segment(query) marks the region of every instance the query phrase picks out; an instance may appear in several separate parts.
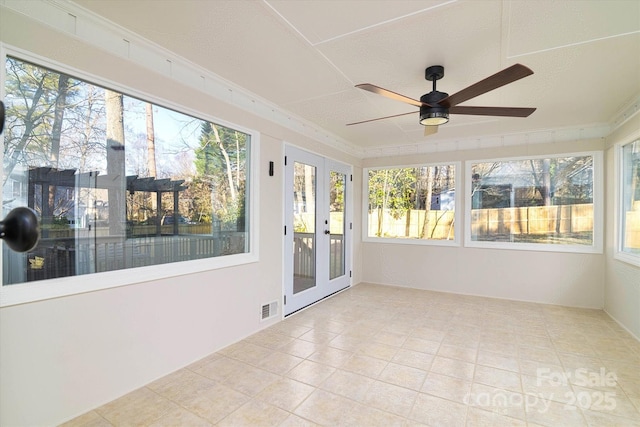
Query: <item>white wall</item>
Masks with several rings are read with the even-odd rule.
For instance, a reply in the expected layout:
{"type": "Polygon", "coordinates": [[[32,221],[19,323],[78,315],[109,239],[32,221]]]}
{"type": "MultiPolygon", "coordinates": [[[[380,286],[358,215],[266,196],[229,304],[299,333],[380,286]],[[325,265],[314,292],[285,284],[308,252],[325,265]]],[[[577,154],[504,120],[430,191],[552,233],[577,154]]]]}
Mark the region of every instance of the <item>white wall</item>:
{"type": "MultiPolygon", "coordinates": [[[[179,277],[142,283],[72,296],[7,307],[0,309],[0,425],[55,425],[103,404],[245,337],[273,323],[260,321],[261,304],[282,299],[283,213],[283,145],[285,141],[356,166],[360,161],[303,136],[146,70],[120,57],[112,56],[0,6],[0,41],[89,73],[260,132],[260,181],[259,262],[179,277]],[[268,161],[275,161],[275,177],[268,177],[268,161]]],[[[354,250],[354,280],[359,280],[360,246],[356,243],[354,250]]],[[[356,200],[360,200],[360,183],[355,180],[356,200]]]]}
{"type": "MultiPolygon", "coordinates": [[[[581,307],[602,308],[604,289],[604,257],[600,254],[581,254],[554,252],[500,250],[461,247],[425,246],[366,242],[363,245],[363,281],[441,291],[581,307]]],[[[419,163],[457,161],[546,154],[573,153],[583,151],[602,151],[605,142],[599,140],[509,146],[490,149],[428,154],[390,158],[365,159],[362,167],[400,165],[410,165],[419,163]]],[[[463,233],[463,224],[456,224],[456,233],[463,233]]]]}
{"type": "Polygon", "coordinates": [[[605,311],[640,340],[640,268],[614,258],[615,230],[615,194],[614,153],[615,144],[631,142],[640,137],[640,112],[636,114],[606,140],[607,144],[606,158],[607,168],[606,178],[607,184],[607,195],[606,202],[607,210],[605,252],[606,257],[605,302],[604,307],[605,311]]]}

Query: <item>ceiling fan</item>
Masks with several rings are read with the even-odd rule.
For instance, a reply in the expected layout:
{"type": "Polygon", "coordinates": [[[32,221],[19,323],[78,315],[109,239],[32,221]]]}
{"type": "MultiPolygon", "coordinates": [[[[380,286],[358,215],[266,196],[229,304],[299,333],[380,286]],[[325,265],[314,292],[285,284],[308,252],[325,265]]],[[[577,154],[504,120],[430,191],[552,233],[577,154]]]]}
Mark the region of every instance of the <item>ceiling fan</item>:
{"type": "MultiPolygon", "coordinates": [[[[527,117],[534,112],[537,108],[502,107],[458,106],[458,104],[533,74],[532,70],[522,64],[515,64],[472,85],[452,95],[436,90],[436,81],[444,77],[444,66],[437,65],[426,68],[425,73],[426,80],[434,82],[432,91],[422,96],[419,101],[368,83],[355,85],[356,87],[371,92],[418,107],[419,107],[419,123],[425,126],[425,136],[436,133],[439,125],[447,123],[449,119],[449,114],[520,117],[527,117]]],[[[416,113],[411,112],[346,124],[353,125],[416,113]]]]}

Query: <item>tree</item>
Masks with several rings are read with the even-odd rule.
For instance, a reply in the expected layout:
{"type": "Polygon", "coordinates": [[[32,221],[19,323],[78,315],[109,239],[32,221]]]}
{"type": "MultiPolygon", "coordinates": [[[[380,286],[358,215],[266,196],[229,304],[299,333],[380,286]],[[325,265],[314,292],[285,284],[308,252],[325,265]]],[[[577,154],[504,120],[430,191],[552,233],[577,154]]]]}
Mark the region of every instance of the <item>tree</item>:
{"type": "Polygon", "coordinates": [[[56,103],[52,100],[58,99],[58,90],[59,76],[54,72],[11,58],[7,58],[6,90],[7,94],[6,113],[6,123],[4,147],[4,171],[3,186],[7,182],[16,165],[21,162],[37,165],[48,165],[50,151],[49,147],[54,108],[56,103]]]}
{"type": "MultiPolygon", "coordinates": [[[[211,200],[213,213],[221,221],[231,227],[244,215],[244,206],[245,188],[243,184],[246,177],[245,159],[248,142],[246,134],[218,125],[208,122],[202,122],[199,145],[195,152],[195,160],[196,176],[193,181],[200,190],[206,190],[207,184],[209,188],[208,196],[211,200]]],[[[207,194],[199,194],[203,199],[207,194]]]]}
{"type": "Polygon", "coordinates": [[[429,230],[430,222],[430,217],[429,213],[431,209],[431,202],[433,195],[434,175],[433,171],[433,167],[429,166],[431,167],[423,168],[424,172],[424,176],[426,180],[425,191],[425,214],[422,229],[420,233],[420,238],[426,238],[429,230]]]}
{"type": "Polygon", "coordinates": [[[61,132],[61,141],[59,157],[59,168],[75,168],[80,173],[100,170],[106,166],[104,162],[106,149],[106,138],[104,90],[93,85],[75,80],[69,90],[64,118],[64,126],[61,132]]]}
{"type": "Polygon", "coordinates": [[[150,177],[157,177],[156,165],[155,146],[154,120],[153,113],[153,105],[150,103],[146,103],[145,110],[146,108],[146,127],[147,149],[147,158],[148,172],[150,177]]]}
{"type": "Polygon", "coordinates": [[[55,104],[54,119],[52,127],[51,143],[50,148],[50,159],[52,167],[57,168],[59,159],[60,149],[60,142],[62,130],[62,124],[64,119],[64,115],[66,107],[66,101],[69,85],[69,76],[60,73],[58,80],[58,95],[55,104]]]}
{"type": "Polygon", "coordinates": [[[378,210],[378,222],[376,236],[382,236],[385,234],[384,225],[384,217],[388,212],[392,217],[397,219],[408,212],[415,205],[416,173],[416,168],[400,168],[396,169],[390,169],[370,170],[368,179],[369,187],[369,211],[378,210]]]}
{"type": "MultiPolygon", "coordinates": [[[[153,105],[150,103],[146,103],[145,107],[147,151],[147,156],[148,176],[155,178],[157,177],[156,163],[155,144],[154,119],[153,114],[153,105]]],[[[156,213],[157,218],[160,218],[160,213],[158,210],[157,201],[156,197],[152,193],[150,203],[151,211],[156,213]]]]}
{"type": "Polygon", "coordinates": [[[126,208],[124,204],[125,176],[125,157],[124,153],[125,141],[124,130],[123,97],[121,93],[105,89],[106,120],[107,138],[106,154],[107,162],[107,176],[109,212],[109,234],[112,236],[124,236],[125,228],[125,216],[126,208]]]}
{"type": "Polygon", "coordinates": [[[552,191],[551,186],[551,177],[552,173],[551,170],[552,166],[551,164],[552,160],[548,158],[543,159],[529,160],[532,175],[535,183],[535,187],[541,197],[543,206],[551,206],[551,195],[552,191]]]}

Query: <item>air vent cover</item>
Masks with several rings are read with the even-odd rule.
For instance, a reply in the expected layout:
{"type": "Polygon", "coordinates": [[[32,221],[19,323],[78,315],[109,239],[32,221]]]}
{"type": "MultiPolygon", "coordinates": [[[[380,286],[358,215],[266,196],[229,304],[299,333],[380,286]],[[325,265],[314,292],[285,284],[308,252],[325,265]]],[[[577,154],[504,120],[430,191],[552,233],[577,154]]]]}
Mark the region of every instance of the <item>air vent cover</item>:
{"type": "Polygon", "coordinates": [[[274,301],[274,302],[263,304],[261,310],[261,320],[265,320],[270,318],[276,315],[278,310],[278,305],[277,301],[274,301]]]}

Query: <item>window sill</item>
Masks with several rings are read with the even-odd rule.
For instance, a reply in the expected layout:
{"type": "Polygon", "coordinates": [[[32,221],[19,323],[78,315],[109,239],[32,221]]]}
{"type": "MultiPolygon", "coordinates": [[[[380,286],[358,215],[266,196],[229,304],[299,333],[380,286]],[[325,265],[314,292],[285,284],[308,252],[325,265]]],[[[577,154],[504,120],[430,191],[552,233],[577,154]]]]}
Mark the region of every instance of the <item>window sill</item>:
{"type": "Polygon", "coordinates": [[[234,255],[150,266],[96,273],[2,286],[0,290],[0,307],[4,307],[73,295],[146,282],[231,267],[258,262],[258,254],[248,253],[234,255]]]}
{"type": "Polygon", "coordinates": [[[390,238],[368,237],[364,237],[363,240],[364,243],[381,243],[410,245],[427,246],[444,246],[459,247],[460,243],[455,240],[441,240],[429,239],[407,238],[390,238]]]}
{"type": "Polygon", "coordinates": [[[640,256],[636,255],[629,254],[624,252],[616,251],[613,258],[617,260],[633,266],[640,267],[640,256]]]}
{"type": "Polygon", "coordinates": [[[603,252],[602,247],[597,245],[582,246],[576,245],[559,245],[549,244],[527,243],[492,242],[481,241],[465,241],[465,247],[490,249],[509,250],[531,251],[542,252],[578,253],[579,254],[602,254],[603,252]]]}

